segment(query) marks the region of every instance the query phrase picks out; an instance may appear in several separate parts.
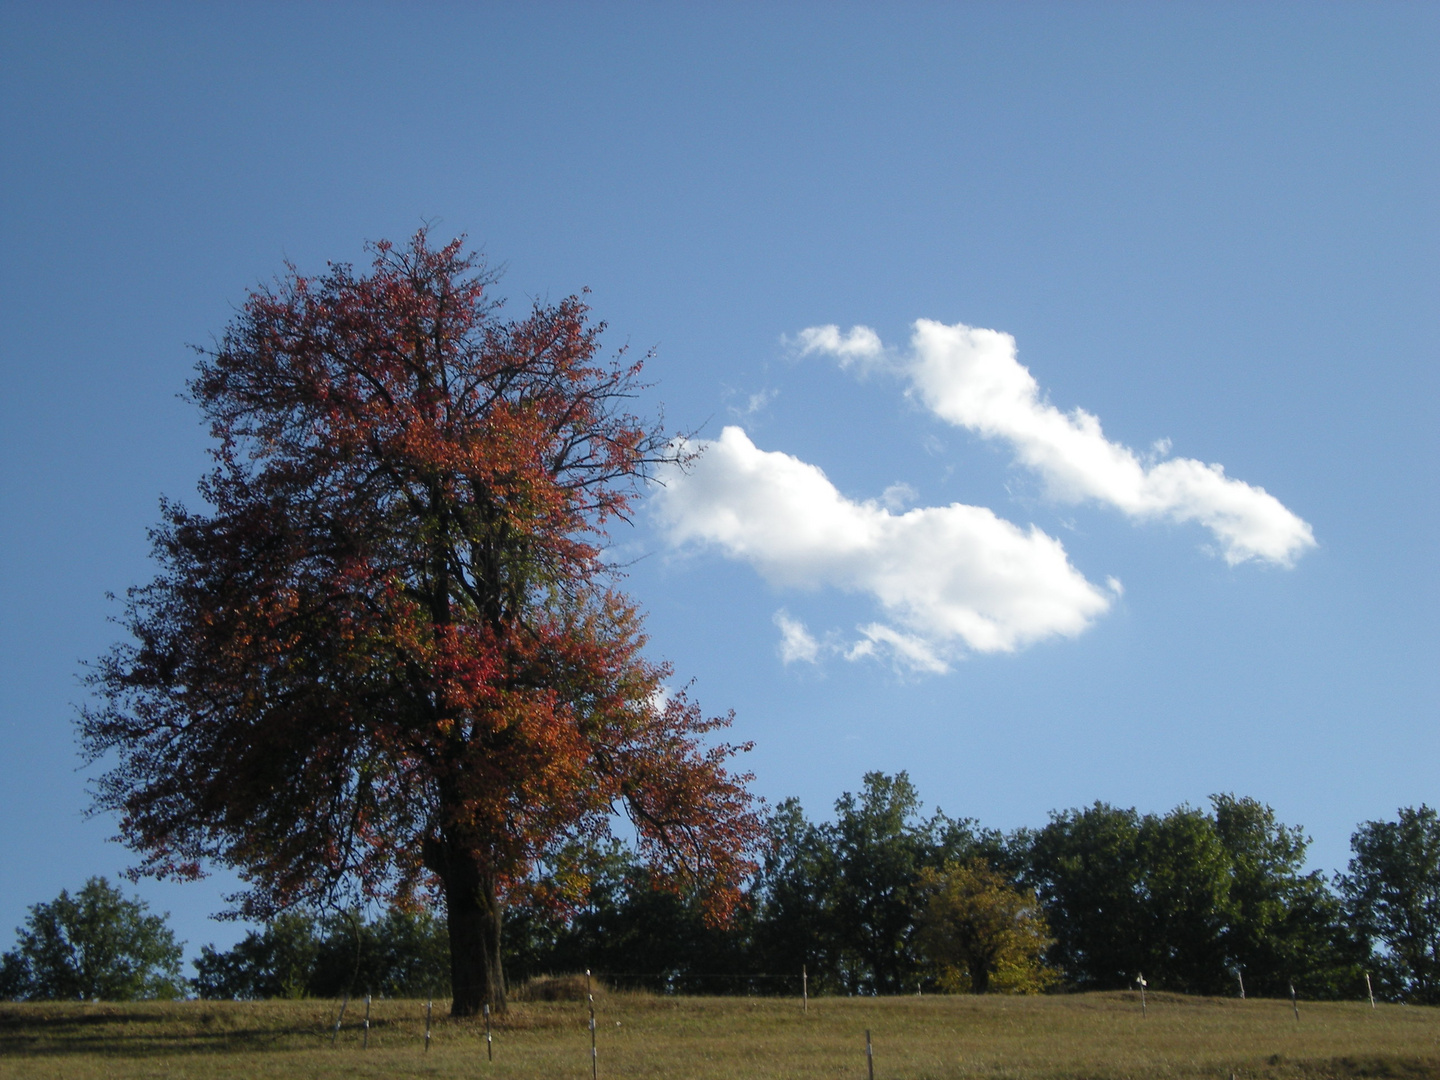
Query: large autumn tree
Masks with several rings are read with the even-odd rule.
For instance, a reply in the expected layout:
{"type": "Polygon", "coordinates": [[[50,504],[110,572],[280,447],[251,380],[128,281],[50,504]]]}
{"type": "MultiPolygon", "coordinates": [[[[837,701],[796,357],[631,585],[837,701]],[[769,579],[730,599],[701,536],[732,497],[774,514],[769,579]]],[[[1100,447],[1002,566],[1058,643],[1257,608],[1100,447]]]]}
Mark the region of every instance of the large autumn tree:
{"type": "Polygon", "coordinates": [[[645,656],[640,615],[614,587],[604,557],[605,524],[625,517],[641,481],[673,453],[662,429],[630,413],[641,364],[596,357],[601,330],[575,296],[506,322],[486,292],[492,280],[458,241],[435,249],[423,230],[405,247],[376,243],[368,275],[337,264],[315,279],[294,272],[251,295],[215,348],[203,351],[189,392],[212,427],[214,468],[200,483],[203,510],[166,501],[152,538],[158,576],[128,593],[121,621],[130,634],[91,668],[96,704],[81,712],[82,743],[108,770],[98,779],[97,809],[119,811],[121,838],[144,855],[136,872],[187,879],[211,864],[235,868],[246,882],[236,913],[261,918],[292,905],[381,898],[410,904],[435,890],[448,918],[455,1015],[505,1005],[499,948],[504,909],[546,863],[555,881],[557,852],[606,835],[617,811],[626,811],[661,880],[699,885],[714,918],[726,917],[760,831],[744,781],[726,768],[735,747],[706,739],[725,719],[705,719],[693,702],[663,690],[670,670],[645,656]]]}

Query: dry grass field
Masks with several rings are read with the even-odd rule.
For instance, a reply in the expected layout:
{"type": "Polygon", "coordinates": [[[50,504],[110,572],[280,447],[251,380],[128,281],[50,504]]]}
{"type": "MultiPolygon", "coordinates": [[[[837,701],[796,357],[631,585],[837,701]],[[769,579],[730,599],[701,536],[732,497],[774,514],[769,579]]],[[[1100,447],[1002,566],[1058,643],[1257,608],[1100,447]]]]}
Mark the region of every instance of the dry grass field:
{"type": "MultiPolygon", "coordinates": [[[[765,998],[685,998],[616,993],[597,997],[598,1075],[609,1078],[866,1078],[865,1030],[872,1030],[876,1080],[977,1077],[1046,1080],[1155,1080],[1159,1078],[1256,1078],[1440,1077],[1440,1008],[1303,1003],[1298,1024],[1287,1001],[1209,999],[1153,994],[1145,1018],[1133,993],[1017,998],[930,997],[814,1000],[805,1014],[796,1000],[765,998]]],[[[587,1078],[591,1072],[586,1007],[578,1002],[518,1003],[494,1030],[494,1062],[487,1062],[482,1025],[445,1020],[438,1001],[431,1050],[424,1052],[423,1002],[376,1001],[367,1049],[362,1049],[363,1002],[349,1011],[335,1048],[330,1044],[337,1003],[324,1001],[242,1003],[192,1002],[158,1004],[0,1004],[0,1077],[72,1080],[155,1077],[224,1080],[231,1078],[587,1078]]]]}

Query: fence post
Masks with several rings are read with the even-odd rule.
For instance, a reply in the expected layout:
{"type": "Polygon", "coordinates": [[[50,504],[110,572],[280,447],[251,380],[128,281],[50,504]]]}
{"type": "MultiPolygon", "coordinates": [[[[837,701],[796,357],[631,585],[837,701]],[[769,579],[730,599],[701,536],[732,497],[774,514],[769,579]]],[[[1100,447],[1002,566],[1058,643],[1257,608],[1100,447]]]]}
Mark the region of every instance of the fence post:
{"type": "Polygon", "coordinates": [[[1237,966],[1236,973],[1239,986],[1239,996],[1241,1000],[1244,1000],[1246,996],[1243,980],[1243,975],[1240,969],[1237,966]]]}
{"type": "Polygon", "coordinates": [[[592,1074],[592,1080],[598,1080],[598,1055],[596,1041],[596,1024],[592,990],[591,985],[591,970],[586,968],[587,992],[587,999],[589,1010],[589,1026],[591,1042],[592,1074]]]}
{"type": "Polygon", "coordinates": [[[427,999],[425,1015],[425,1032],[424,1036],[425,1044],[425,1052],[428,1053],[431,1043],[431,1015],[433,1003],[433,999],[427,999]]]}
{"type": "Polygon", "coordinates": [[[802,1011],[808,1014],[808,977],[806,965],[802,964],[802,1011]]]}
{"type": "Polygon", "coordinates": [[[483,1007],[485,1024],[485,1036],[487,1047],[487,1060],[493,1061],[493,1048],[491,1030],[491,1012],[489,1003],[485,1003],[483,1007]]]}
{"type": "Polygon", "coordinates": [[[1146,989],[1147,983],[1143,976],[1143,973],[1138,973],[1136,982],[1139,984],[1142,1004],[1142,1017],[1148,1016],[1148,1011],[1146,997],[1146,989]]]}
{"type": "Polygon", "coordinates": [[[348,1002],[348,990],[342,998],[342,1003],[334,1028],[332,1035],[332,1048],[335,1048],[336,1043],[348,1002]]]}
{"type": "Polygon", "coordinates": [[[1300,1015],[1298,1009],[1298,1004],[1295,989],[1293,985],[1293,980],[1289,984],[1290,995],[1292,1003],[1292,1007],[1297,1024],[1300,1022],[1300,1015]]]}
{"type": "Polygon", "coordinates": [[[1366,971],[1365,976],[1367,987],[1367,992],[1372,1009],[1373,1010],[1376,1008],[1370,974],[1366,971]]]}
{"type": "Polygon", "coordinates": [[[368,1039],[370,1031],[371,995],[367,992],[362,1046],[362,1050],[368,1050],[368,1039]]]}
{"type": "Polygon", "coordinates": [[[874,1076],[873,1055],[871,1039],[871,1033],[868,1028],[866,1031],[866,1052],[868,1076],[869,1080],[874,1080],[874,1076]]]}

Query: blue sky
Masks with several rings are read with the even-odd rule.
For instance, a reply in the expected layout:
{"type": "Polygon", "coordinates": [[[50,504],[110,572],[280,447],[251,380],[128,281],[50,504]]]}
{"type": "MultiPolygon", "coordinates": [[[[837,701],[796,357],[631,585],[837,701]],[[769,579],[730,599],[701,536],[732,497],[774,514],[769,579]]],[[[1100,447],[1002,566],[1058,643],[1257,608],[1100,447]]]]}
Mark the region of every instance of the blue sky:
{"type": "MultiPolygon", "coordinates": [[[[128,864],[105,819],[90,819],[71,726],[81,664],[115,639],[106,597],[150,576],[146,535],[161,494],[187,498],[205,465],[205,436],[180,393],[199,344],[221,331],[248,289],[283,269],[364,260],[364,240],[462,232],[504,270],[513,310],[588,287],[611,344],[657,349],[649,406],[716,450],[615,538],[655,644],[711,712],[734,708],[761,795],[798,795],[815,816],[870,769],[909,770],[929,804],[1006,830],[1097,799],[1159,811],[1227,790],[1258,797],[1314,835],[1313,865],[1342,868],[1354,824],[1440,797],[1437,787],[1437,540],[1440,251],[1440,13],[1431,5],[46,5],[0,4],[0,684],[0,943],[31,903],[128,864]],[[1210,494],[1160,492],[1166,461],[1210,484],[1210,494]],[[918,319],[949,334],[945,348],[911,340],[918,319]],[[993,376],[1011,388],[992,409],[976,388],[993,376]]],[[[222,881],[141,888],[194,947],[239,931],[207,920],[226,888],[222,881]]]]}

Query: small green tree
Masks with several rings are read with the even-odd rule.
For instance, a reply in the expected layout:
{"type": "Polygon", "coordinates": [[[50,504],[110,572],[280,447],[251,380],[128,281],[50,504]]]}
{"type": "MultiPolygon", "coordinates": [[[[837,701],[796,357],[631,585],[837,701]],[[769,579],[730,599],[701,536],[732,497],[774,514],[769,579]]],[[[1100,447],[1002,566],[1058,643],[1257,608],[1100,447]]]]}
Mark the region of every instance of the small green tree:
{"type": "Polygon", "coordinates": [[[441,996],[450,993],[449,939],[445,923],[426,910],[405,910],[392,907],[373,920],[363,920],[358,911],[340,912],[321,921],[322,936],[310,989],[312,996],[329,997],[370,992],[389,997],[441,996]]]}
{"type": "Polygon", "coordinates": [[[1224,943],[1228,963],[1241,970],[1247,991],[1254,996],[1284,997],[1292,983],[1302,995],[1328,999],[1350,997],[1363,990],[1362,954],[1346,921],[1341,904],[1321,871],[1303,871],[1309,841],[1302,828],[1283,825],[1270,807],[1252,798],[1222,794],[1212,796],[1215,827],[1231,863],[1228,912],[1224,943]]]}
{"type": "Polygon", "coordinates": [[[182,996],[184,984],[180,974],[182,950],[162,916],[149,914],[147,905],[139,899],[127,899],[103,877],[92,877],[74,897],[64,890],[54,901],[32,905],[16,948],[0,960],[6,997],[30,1000],[108,1000],[167,999],[182,996]]]}
{"type": "Polygon", "coordinates": [[[1141,897],[1148,954],[1136,973],[1143,972],[1155,986],[1195,993],[1224,993],[1231,985],[1223,939],[1230,914],[1231,863],[1211,818],[1200,810],[1181,805],[1164,815],[1147,814],[1140,817],[1137,851],[1141,867],[1141,897]]]}
{"type": "Polygon", "coordinates": [[[257,1000],[276,998],[296,999],[307,997],[321,944],[313,918],[304,912],[286,912],[269,921],[260,931],[251,931],[229,951],[219,951],[212,945],[203,945],[200,957],[194,961],[197,972],[194,984],[197,995],[204,999],[257,1000]]]}
{"type": "Polygon", "coordinates": [[[1440,818],[1434,808],[1400,808],[1397,821],[1371,821],[1362,823],[1352,837],[1354,856],[1339,883],[1352,918],[1372,947],[1380,946],[1374,961],[1388,996],[1424,1004],[1440,1004],[1440,818]]]}
{"type": "Polygon", "coordinates": [[[953,993],[1037,993],[1058,981],[1058,974],[1041,963],[1044,952],[1053,942],[1036,896],[1016,890],[1005,877],[977,858],[963,863],[950,861],[941,869],[928,868],[921,873],[921,884],[931,895],[919,922],[919,945],[941,990],[953,993]]]}
{"type": "Polygon", "coordinates": [[[922,818],[919,794],[904,771],[890,776],[877,771],[865,774],[859,795],[845,792],[835,804],[835,822],[810,824],[795,801],[783,802],[771,819],[772,845],[757,886],[756,940],[771,970],[793,970],[806,963],[813,988],[853,993],[899,993],[914,988],[922,974],[914,945],[917,917],[926,899],[920,880],[921,871],[999,847],[999,835],[976,831],[974,821],[950,818],[940,811],[922,818]]]}
{"type": "Polygon", "coordinates": [[[821,828],[807,818],[798,799],[788,798],[773,808],[768,821],[770,842],[765,849],[762,869],[750,896],[756,912],[753,947],[762,971],[779,972],[808,971],[811,988],[817,992],[849,989],[842,982],[838,935],[834,927],[835,896],[838,880],[838,868],[833,847],[821,828]]]}
{"type": "Polygon", "coordinates": [[[1052,964],[1064,971],[1067,982],[1081,990],[1121,988],[1130,984],[1139,970],[1154,974],[1148,943],[1150,928],[1144,884],[1146,868],[1140,845],[1141,817],[1135,809],[1124,809],[1097,802],[1092,807],[1053,813],[1051,821],[1039,830],[1018,832],[1011,843],[1027,855],[1026,882],[1038,891],[1057,942],[1048,955],[1052,964]]]}
{"type": "Polygon", "coordinates": [[[427,910],[409,911],[392,908],[369,921],[357,910],[336,912],[323,919],[303,910],[283,913],[224,952],[207,944],[196,962],[195,990],[201,998],[252,1000],[279,998],[332,997],[373,993],[389,997],[445,996],[449,994],[449,942],[444,923],[427,910]]]}

